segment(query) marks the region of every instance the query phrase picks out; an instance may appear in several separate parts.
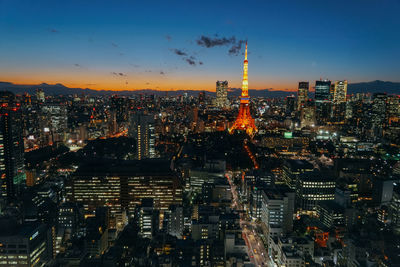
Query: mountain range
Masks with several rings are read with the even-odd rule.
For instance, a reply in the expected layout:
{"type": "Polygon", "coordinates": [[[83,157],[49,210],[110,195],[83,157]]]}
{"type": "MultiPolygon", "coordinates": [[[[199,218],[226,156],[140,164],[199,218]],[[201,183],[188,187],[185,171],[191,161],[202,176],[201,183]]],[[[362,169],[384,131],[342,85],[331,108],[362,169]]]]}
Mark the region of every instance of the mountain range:
{"type": "MultiPolygon", "coordinates": [[[[0,81],[0,90],[3,91],[7,90],[19,94],[24,93],[35,94],[37,89],[43,89],[46,95],[69,95],[74,94],[81,95],[83,94],[96,96],[117,94],[126,96],[131,95],[144,94],[165,95],[174,96],[186,93],[190,96],[197,96],[199,92],[198,90],[187,90],[165,91],[150,89],[128,90],[123,91],[103,90],[97,90],[86,88],[70,88],[58,83],[53,85],[44,83],[35,85],[23,85],[0,81]]],[[[385,92],[389,94],[400,94],[400,82],[393,82],[376,80],[376,81],[356,83],[348,84],[348,94],[361,93],[368,93],[385,92]]],[[[268,89],[249,89],[249,95],[253,97],[283,97],[297,93],[293,91],[283,91],[268,89]]],[[[228,94],[233,97],[241,95],[241,88],[230,88],[228,94]]],[[[211,95],[215,95],[215,92],[210,91],[206,91],[206,94],[211,95]]]]}

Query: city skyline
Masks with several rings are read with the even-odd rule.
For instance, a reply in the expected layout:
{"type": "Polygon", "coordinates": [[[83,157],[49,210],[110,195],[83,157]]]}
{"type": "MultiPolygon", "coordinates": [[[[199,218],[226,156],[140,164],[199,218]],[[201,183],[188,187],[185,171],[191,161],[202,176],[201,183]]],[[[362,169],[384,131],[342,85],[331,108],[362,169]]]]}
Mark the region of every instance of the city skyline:
{"type": "Polygon", "coordinates": [[[160,2],[157,8],[147,4],[122,1],[114,5],[107,1],[81,4],[77,2],[61,3],[20,1],[0,3],[1,11],[0,30],[7,41],[0,43],[0,80],[20,84],[60,83],[70,87],[110,90],[134,90],[143,89],[166,90],[214,90],[215,80],[228,80],[232,88],[240,88],[241,69],[240,64],[244,41],[249,40],[249,58],[252,62],[249,88],[296,91],[298,81],[313,81],[318,79],[347,80],[351,83],[381,80],[400,81],[397,76],[400,66],[395,59],[399,56],[398,44],[400,39],[396,33],[399,23],[393,18],[400,7],[398,1],[390,1],[386,4],[351,2],[320,3],[313,1],[309,3],[249,3],[240,10],[235,3],[221,2],[204,5],[187,5],[177,2],[167,4],[160,2]],[[298,14],[306,14],[299,19],[298,14]]]}
{"type": "Polygon", "coordinates": [[[244,1],[138,1],[118,0],[56,1],[0,0],[0,124],[0,266],[14,266],[185,267],[189,266],[208,267],[334,267],[400,267],[400,62],[398,25],[399,0],[375,1],[244,1]]]}

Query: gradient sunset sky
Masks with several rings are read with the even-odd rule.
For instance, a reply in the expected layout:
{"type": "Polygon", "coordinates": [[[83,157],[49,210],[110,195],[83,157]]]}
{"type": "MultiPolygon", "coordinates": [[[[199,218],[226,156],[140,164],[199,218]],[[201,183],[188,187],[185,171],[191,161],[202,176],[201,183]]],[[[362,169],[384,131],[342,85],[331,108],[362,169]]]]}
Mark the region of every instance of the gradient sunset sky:
{"type": "Polygon", "coordinates": [[[216,80],[228,80],[231,87],[241,87],[243,62],[244,40],[248,40],[249,58],[249,88],[254,89],[272,88],[276,90],[295,90],[299,80],[309,80],[313,86],[315,79],[328,78],[332,80],[347,79],[350,83],[375,80],[400,81],[400,0],[357,0],[315,1],[309,0],[287,1],[282,0],[236,1],[175,1],[171,0],[157,1],[43,0],[0,0],[0,80],[22,84],[59,83],[72,87],[121,90],[149,89],[172,90],[181,89],[214,90],[216,80]]]}

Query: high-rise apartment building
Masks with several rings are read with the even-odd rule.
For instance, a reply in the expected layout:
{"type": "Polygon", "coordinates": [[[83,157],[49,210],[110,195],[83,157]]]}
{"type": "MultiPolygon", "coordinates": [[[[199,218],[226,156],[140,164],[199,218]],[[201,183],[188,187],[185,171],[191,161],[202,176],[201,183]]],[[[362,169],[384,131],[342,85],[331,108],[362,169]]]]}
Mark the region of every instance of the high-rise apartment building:
{"type": "Polygon", "coordinates": [[[216,84],[216,93],[215,106],[219,108],[227,108],[229,105],[228,96],[227,98],[228,90],[228,81],[217,81],[216,84]]]}
{"type": "Polygon", "coordinates": [[[334,95],[333,99],[335,103],[341,103],[346,102],[347,88],[347,84],[348,84],[347,80],[343,80],[345,81],[336,81],[334,87],[334,95]]]}
{"type": "Polygon", "coordinates": [[[309,83],[310,82],[299,82],[297,97],[297,109],[300,110],[305,104],[308,99],[309,83]]]}
{"type": "Polygon", "coordinates": [[[18,194],[25,181],[24,154],[24,144],[22,136],[22,121],[21,112],[19,106],[15,101],[15,95],[10,92],[0,92],[0,169],[1,197],[11,202],[18,194]]]}
{"type": "Polygon", "coordinates": [[[155,131],[154,118],[152,115],[148,115],[138,112],[131,115],[129,129],[129,136],[135,138],[137,142],[137,147],[136,158],[139,160],[146,158],[156,158],[155,151],[155,131]]]}

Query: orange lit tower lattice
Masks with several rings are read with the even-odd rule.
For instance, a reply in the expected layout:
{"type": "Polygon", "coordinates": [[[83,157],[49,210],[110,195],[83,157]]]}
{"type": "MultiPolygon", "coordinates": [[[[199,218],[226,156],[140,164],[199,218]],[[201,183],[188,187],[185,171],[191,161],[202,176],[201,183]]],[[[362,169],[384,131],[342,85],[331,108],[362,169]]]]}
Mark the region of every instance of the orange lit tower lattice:
{"type": "Polygon", "coordinates": [[[257,129],[254,120],[251,116],[250,112],[249,101],[250,99],[248,93],[248,71],[247,48],[247,43],[246,41],[245,56],[243,74],[243,80],[242,87],[241,98],[238,116],[237,116],[236,120],[233,125],[229,130],[230,133],[232,133],[236,130],[241,130],[245,131],[248,135],[252,136],[256,133],[257,129]]]}

